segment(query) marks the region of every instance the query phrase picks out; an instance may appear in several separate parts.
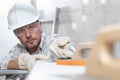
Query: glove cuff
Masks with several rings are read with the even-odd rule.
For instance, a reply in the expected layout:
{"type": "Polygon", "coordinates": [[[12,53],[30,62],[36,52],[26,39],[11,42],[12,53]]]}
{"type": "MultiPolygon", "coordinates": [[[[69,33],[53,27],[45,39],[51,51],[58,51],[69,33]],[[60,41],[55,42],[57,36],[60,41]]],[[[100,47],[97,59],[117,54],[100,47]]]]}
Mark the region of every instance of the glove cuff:
{"type": "Polygon", "coordinates": [[[69,43],[71,43],[71,41],[70,37],[64,36],[60,38],[57,42],[59,46],[64,46],[69,43]]]}
{"type": "Polygon", "coordinates": [[[21,53],[18,58],[18,65],[20,69],[26,69],[26,64],[24,60],[26,54],[25,53],[21,53]]]}

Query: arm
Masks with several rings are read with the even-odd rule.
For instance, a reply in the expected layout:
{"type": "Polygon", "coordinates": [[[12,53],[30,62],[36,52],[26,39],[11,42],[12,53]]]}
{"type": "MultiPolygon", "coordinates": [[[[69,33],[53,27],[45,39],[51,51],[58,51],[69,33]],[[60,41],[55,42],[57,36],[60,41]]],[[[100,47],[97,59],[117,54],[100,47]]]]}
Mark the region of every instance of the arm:
{"type": "Polygon", "coordinates": [[[68,42],[67,39],[66,40],[62,40],[65,38],[60,39],[62,38],[60,37],[64,37],[58,34],[54,34],[50,35],[43,34],[42,41],[41,42],[42,54],[44,54],[48,56],[50,56],[52,62],[53,61],[54,61],[59,58],[66,58],[71,57],[71,56],[75,50],[75,49],[72,43],[70,41],[68,45],[68,43],[66,45],[66,42],[68,42]],[[70,49],[69,47],[70,45],[70,49]],[[62,41],[64,42],[61,42],[62,41]]]}
{"type": "Polygon", "coordinates": [[[1,61],[1,66],[0,64],[2,70],[3,69],[14,69],[14,68],[17,69],[18,69],[17,64],[18,66],[17,61],[17,59],[20,53],[20,49],[19,46],[21,45],[15,45],[9,52],[1,61]],[[15,67],[16,67],[17,68],[15,68],[15,67]]]}
{"type": "Polygon", "coordinates": [[[31,70],[34,65],[34,63],[38,60],[47,60],[50,58],[48,56],[44,55],[37,54],[35,55],[30,55],[29,53],[25,53],[25,49],[21,46],[19,45],[18,45],[14,47],[9,53],[2,61],[1,65],[1,69],[26,69],[31,70]],[[24,53],[22,53],[23,51],[24,53]]]}
{"type": "Polygon", "coordinates": [[[18,59],[14,59],[16,60],[11,60],[8,62],[7,69],[20,69],[18,65],[18,59]]]}
{"type": "Polygon", "coordinates": [[[16,58],[12,58],[11,55],[13,54],[8,54],[8,55],[4,57],[1,61],[1,66],[0,64],[1,68],[2,69],[19,69],[18,64],[18,60],[16,58]]]}
{"type": "Polygon", "coordinates": [[[74,49],[73,49],[74,47],[72,47],[72,43],[70,37],[67,37],[67,36],[61,36],[61,37],[59,37],[58,39],[52,41],[51,44],[49,45],[49,48],[54,56],[58,58],[71,58],[73,54],[74,51],[74,49]],[[71,47],[72,47],[72,48],[71,47]]]}

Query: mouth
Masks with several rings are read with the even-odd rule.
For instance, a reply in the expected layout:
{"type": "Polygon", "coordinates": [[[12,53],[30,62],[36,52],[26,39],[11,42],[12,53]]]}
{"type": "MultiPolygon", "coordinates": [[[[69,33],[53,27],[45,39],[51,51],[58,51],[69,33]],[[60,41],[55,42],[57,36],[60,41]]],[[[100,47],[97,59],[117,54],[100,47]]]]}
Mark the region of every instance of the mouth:
{"type": "Polygon", "coordinates": [[[27,43],[30,44],[34,44],[33,43],[35,39],[29,39],[25,42],[27,43]]]}

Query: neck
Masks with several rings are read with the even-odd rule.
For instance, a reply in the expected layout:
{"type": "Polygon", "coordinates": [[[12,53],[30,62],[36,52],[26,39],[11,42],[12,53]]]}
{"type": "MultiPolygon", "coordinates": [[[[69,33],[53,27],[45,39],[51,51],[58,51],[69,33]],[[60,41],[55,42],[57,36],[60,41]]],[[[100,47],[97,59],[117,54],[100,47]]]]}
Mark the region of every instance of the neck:
{"type": "Polygon", "coordinates": [[[36,47],[27,49],[30,53],[36,52],[37,51],[39,47],[37,45],[36,47]]]}
{"type": "Polygon", "coordinates": [[[38,45],[32,48],[27,48],[27,50],[31,53],[36,52],[38,49],[39,47],[39,43],[38,45]]]}

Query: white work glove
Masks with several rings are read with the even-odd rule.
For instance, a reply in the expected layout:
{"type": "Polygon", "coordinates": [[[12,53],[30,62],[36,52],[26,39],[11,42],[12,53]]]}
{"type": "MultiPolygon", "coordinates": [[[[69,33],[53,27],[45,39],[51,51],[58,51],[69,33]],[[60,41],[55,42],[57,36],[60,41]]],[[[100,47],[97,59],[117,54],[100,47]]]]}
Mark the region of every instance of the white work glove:
{"type": "Polygon", "coordinates": [[[25,53],[21,53],[18,58],[18,65],[20,69],[26,69],[30,71],[32,70],[30,69],[32,69],[34,65],[37,60],[45,60],[49,59],[49,57],[45,55],[42,55],[38,54],[32,55],[25,53]]]}
{"type": "Polygon", "coordinates": [[[65,37],[60,37],[60,39],[52,42],[49,47],[55,57],[56,56],[58,58],[71,58],[73,54],[73,51],[70,50],[71,43],[71,39],[69,37],[63,36],[65,37]]]}

